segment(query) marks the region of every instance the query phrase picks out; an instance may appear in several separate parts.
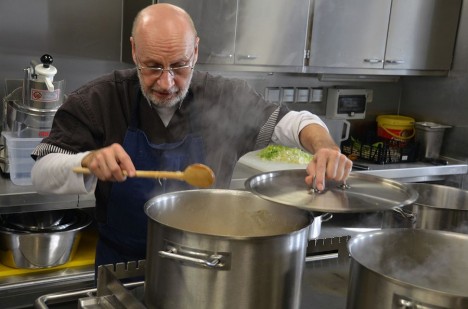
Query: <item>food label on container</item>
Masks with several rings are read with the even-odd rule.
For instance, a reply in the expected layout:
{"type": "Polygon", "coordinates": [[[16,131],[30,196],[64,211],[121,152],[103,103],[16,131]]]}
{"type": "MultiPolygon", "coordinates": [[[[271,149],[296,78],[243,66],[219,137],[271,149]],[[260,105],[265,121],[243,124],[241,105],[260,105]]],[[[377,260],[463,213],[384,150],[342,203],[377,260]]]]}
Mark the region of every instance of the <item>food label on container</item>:
{"type": "Polygon", "coordinates": [[[39,89],[31,89],[31,99],[32,101],[45,102],[54,102],[59,100],[60,96],[60,89],[56,89],[52,92],[47,90],[39,89]]]}

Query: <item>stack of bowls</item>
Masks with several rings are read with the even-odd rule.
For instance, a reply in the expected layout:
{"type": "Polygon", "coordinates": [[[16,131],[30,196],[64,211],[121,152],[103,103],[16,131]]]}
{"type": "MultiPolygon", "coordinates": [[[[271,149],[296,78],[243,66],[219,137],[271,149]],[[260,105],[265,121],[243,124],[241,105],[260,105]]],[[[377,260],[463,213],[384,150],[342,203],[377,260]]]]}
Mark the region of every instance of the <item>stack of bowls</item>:
{"type": "Polygon", "coordinates": [[[6,214],[0,216],[0,260],[4,265],[15,268],[45,268],[57,266],[64,264],[72,259],[78,245],[81,236],[80,232],[92,223],[92,218],[83,211],[74,209],[62,210],[41,212],[6,214]]]}

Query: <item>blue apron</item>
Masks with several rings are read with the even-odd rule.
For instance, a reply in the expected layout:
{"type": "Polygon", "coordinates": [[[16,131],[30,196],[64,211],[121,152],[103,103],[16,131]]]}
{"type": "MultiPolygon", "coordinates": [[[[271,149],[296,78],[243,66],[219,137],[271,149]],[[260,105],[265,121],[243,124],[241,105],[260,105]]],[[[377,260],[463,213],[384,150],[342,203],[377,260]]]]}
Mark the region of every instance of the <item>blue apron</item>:
{"type": "MultiPolygon", "coordinates": [[[[179,180],[128,178],[123,183],[113,183],[107,209],[107,223],[99,225],[99,240],[97,248],[95,265],[111,264],[146,259],[147,224],[148,218],[144,212],[144,204],[151,198],[164,193],[182,190],[194,189],[189,185],[179,180]]],[[[141,104],[141,92],[138,91],[136,105],[132,113],[131,123],[126,133],[123,143],[123,147],[131,158],[137,170],[153,170],[182,171],[189,165],[195,163],[205,163],[205,158],[202,138],[193,134],[187,134],[182,141],[174,143],[156,144],[149,142],[145,133],[138,129],[139,104],[141,104]]]]}

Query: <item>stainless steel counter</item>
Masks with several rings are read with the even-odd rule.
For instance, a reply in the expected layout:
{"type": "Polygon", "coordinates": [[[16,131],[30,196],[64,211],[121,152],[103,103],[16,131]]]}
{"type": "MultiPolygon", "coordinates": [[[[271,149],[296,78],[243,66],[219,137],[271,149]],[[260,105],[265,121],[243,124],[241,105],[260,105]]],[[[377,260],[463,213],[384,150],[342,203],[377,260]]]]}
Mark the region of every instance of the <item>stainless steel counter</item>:
{"type": "Polygon", "coordinates": [[[0,213],[6,213],[34,211],[73,208],[81,208],[94,207],[94,194],[82,195],[43,195],[39,194],[35,191],[33,186],[22,186],[13,184],[8,177],[2,174],[0,178],[0,213]]]}
{"type": "Polygon", "coordinates": [[[380,165],[381,164],[371,164],[364,162],[357,162],[369,167],[369,170],[361,170],[356,172],[393,179],[404,182],[423,182],[440,180],[447,176],[460,175],[468,174],[468,163],[458,160],[450,158],[442,158],[449,163],[446,165],[436,165],[424,162],[402,163],[396,163],[380,165]]]}
{"type": "MultiPolygon", "coordinates": [[[[34,301],[42,295],[61,292],[65,293],[70,291],[94,288],[94,266],[79,267],[56,270],[44,270],[40,272],[32,272],[31,274],[19,275],[0,278],[0,308],[32,308],[34,301]]],[[[51,308],[77,308],[76,302],[71,306],[64,305],[51,308]]]]}
{"type": "MultiPolygon", "coordinates": [[[[450,158],[442,158],[447,161],[448,165],[435,165],[430,163],[420,162],[405,163],[379,164],[374,164],[363,161],[356,161],[356,163],[366,166],[370,169],[366,170],[353,170],[353,172],[359,173],[363,173],[386,178],[393,179],[403,182],[421,182],[438,181],[443,180],[447,177],[457,175],[466,175],[468,172],[468,162],[466,162],[450,158]]],[[[265,172],[243,164],[242,163],[238,163],[235,168],[231,185],[231,189],[243,189],[245,180],[254,175],[265,172]]]]}
{"type": "MultiPolygon", "coordinates": [[[[0,213],[5,213],[47,210],[70,208],[83,208],[94,207],[95,200],[93,194],[81,195],[42,195],[37,193],[32,186],[21,186],[13,184],[7,176],[1,174],[0,181],[0,213]]],[[[468,163],[453,159],[446,158],[449,164],[445,165],[433,165],[429,163],[417,162],[413,163],[391,164],[381,165],[364,162],[356,162],[368,166],[370,170],[359,170],[354,172],[368,174],[398,180],[404,182],[421,182],[441,180],[448,176],[457,175],[464,175],[468,173],[468,163]]],[[[238,163],[235,168],[232,179],[230,189],[244,189],[244,183],[247,178],[265,172],[240,163],[238,163]]]]}

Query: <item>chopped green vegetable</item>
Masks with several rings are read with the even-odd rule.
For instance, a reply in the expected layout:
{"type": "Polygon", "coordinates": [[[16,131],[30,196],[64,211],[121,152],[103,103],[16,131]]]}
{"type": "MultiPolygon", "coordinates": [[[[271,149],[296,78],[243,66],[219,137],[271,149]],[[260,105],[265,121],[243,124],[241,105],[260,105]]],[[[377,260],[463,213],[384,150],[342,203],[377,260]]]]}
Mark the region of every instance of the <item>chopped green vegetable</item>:
{"type": "Polygon", "coordinates": [[[313,157],[311,154],[307,153],[302,150],[298,148],[293,148],[280,145],[270,145],[265,148],[261,150],[258,154],[259,157],[264,160],[280,162],[302,164],[307,164],[311,161],[313,157]]]}

